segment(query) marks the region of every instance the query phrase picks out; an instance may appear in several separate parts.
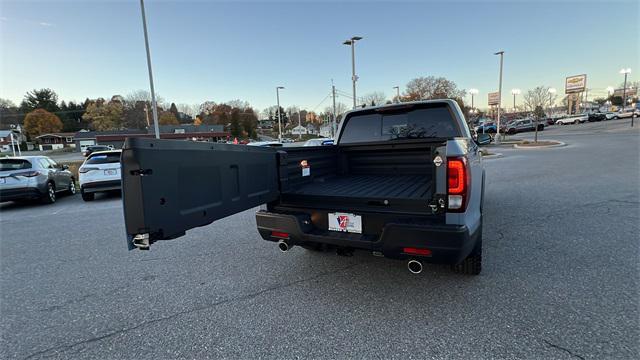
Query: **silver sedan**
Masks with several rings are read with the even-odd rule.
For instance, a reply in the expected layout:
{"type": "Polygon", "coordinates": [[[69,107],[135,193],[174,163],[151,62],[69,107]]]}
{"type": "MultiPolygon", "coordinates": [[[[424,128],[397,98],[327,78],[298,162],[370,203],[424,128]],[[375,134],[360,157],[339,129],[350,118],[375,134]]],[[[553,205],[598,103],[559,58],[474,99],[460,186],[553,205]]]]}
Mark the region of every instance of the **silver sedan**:
{"type": "Polygon", "coordinates": [[[0,159],[0,202],[9,201],[16,201],[34,199],[40,199],[45,203],[54,203],[58,192],[67,192],[71,194],[76,194],[76,186],[74,177],[66,165],[59,165],[49,158],[45,156],[23,156],[21,157],[8,157],[0,159]]]}

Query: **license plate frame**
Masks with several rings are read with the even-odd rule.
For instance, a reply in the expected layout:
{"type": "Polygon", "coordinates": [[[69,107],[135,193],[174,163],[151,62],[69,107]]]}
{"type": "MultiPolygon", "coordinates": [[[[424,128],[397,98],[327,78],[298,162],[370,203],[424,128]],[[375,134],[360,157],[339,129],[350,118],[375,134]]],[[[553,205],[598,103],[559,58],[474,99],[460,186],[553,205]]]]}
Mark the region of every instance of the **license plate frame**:
{"type": "Polygon", "coordinates": [[[104,175],[107,176],[113,176],[118,175],[118,170],[116,169],[108,169],[104,170],[104,175]]]}
{"type": "Polygon", "coordinates": [[[362,234],[362,216],[357,214],[338,212],[334,212],[332,213],[328,213],[328,230],[331,231],[343,232],[352,233],[362,234]]]}

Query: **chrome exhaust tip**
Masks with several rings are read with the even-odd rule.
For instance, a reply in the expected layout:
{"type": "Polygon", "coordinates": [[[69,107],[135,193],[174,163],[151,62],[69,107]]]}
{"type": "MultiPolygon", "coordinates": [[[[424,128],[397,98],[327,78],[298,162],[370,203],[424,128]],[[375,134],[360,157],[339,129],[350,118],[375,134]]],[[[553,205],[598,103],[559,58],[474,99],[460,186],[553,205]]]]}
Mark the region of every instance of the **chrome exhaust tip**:
{"type": "Polygon", "coordinates": [[[287,242],[283,241],[285,240],[280,240],[278,243],[278,248],[283,252],[287,252],[290,248],[290,247],[287,242]]]}
{"type": "Polygon", "coordinates": [[[416,260],[411,260],[407,263],[407,267],[410,272],[414,274],[419,274],[422,272],[423,268],[423,266],[421,262],[416,260]]]}

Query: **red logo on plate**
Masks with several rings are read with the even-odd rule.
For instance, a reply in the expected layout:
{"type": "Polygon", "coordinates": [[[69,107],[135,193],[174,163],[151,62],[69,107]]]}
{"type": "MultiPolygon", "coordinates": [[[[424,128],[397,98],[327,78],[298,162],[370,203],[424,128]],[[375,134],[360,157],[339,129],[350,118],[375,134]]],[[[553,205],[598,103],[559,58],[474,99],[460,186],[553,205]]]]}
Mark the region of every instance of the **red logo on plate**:
{"type": "Polygon", "coordinates": [[[337,217],[338,223],[340,228],[342,229],[346,229],[349,223],[349,217],[345,215],[342,215],[337,217]]]}

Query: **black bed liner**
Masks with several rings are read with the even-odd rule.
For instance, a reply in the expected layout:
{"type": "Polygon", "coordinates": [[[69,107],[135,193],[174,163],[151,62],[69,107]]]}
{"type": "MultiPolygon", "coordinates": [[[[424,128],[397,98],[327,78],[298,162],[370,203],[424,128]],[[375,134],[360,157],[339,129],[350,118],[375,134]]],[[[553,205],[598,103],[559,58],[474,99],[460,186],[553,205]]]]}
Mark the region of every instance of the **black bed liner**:
{"type": "Polygon", "coordinates": [[[318,196],[349,197],[365,197],[371,199],[422,199],[429,198],[431,193],[431,185],[430,176],[420,175],[348,175],[336,176],[319,179],[315,179],[314,182],[301,185],[288,191],[287,194],[318,196]]]}

